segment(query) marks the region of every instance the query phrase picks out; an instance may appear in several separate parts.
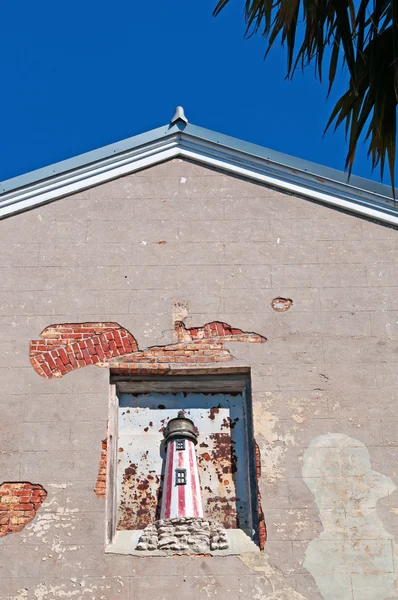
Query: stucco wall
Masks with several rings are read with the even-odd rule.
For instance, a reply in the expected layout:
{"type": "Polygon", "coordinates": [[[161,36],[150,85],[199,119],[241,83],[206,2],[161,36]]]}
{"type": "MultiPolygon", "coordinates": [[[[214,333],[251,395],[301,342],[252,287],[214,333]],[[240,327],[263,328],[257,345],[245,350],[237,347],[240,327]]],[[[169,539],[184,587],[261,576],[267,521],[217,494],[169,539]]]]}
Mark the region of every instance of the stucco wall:
{"type": "Polygon", "coordinates": [[[397,460],[398,454],[397,404],[398,356],[397,232],[390,228],[189,163],[176,160],[0,222],[0,329],[1,421],[0,482],[28,482],[42,486],[48,494],[32,521],[21,531],[0,538],[0,599],[96,598],[105,600],[182,598],[255,598],[259,600],[383,600],[398,597],[395,586],[398,522],[397,460]],[[268,535],[265,553],[228,558],[184,557],[140,559],[135,557],[103,555],[105,501],[93,493],[106,429],[109,375],[106,369],[87,367],[54,381],[40,378],[29,365],[28,346],[46,326],[56,323],[87,321],[116,321],[135,336],[140,348],[173,342],[173,301],[189,302],[187,325],[193,326],[216,320],[266,336],[267,343],[229,346],[235,357],[251,366],[256,439],[262,456],[261,495],[268,535]],[[270,302],[279,295],[294,300],[287,312],[274,312],[270,302]]]}

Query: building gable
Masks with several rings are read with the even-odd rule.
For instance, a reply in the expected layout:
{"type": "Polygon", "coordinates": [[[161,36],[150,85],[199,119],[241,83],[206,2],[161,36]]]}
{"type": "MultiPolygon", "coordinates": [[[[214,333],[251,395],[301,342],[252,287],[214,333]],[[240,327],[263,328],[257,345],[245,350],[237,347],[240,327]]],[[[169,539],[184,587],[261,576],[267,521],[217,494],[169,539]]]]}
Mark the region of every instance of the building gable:
{"type": "Polygon", "coordinates": [[[168,125],[19,177],[3,182],[0,195],[0,218],[70,195],[177,157],[194,161],[264,185],[271,186],[284,191],[392,224],[398,224],[398,214],[388,186],[353,176],[349,180],[346,174],[227,136],[187,123],[185,118],[177,117],[168,125]]]}

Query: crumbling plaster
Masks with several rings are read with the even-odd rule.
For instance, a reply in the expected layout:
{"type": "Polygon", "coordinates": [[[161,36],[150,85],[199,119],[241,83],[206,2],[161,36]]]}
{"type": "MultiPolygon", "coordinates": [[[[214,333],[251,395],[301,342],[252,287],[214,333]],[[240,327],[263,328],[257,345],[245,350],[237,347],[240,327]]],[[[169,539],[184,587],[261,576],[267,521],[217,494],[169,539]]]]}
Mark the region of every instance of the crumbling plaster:
{"type": "MultiPolygon", "coordinates": [[[[280,600],[330,600],[326,583],[338,574],[322,574],[310,558],[312,543],[324,543],[325,520],[316,494],[308,488],[301,473],[314,439],[331,434],[344,435],[366,446],[372,470],[391,479],[389,494],[376,502],[377,527],[397,538],[398,495],[396,490],[398,446],[396,409],[398,345],[397,234],[394,229],[179,160],[175,160],[2,221],[0,248],[1,403],[2,407],[0,470],[4,481],[35,481],[49,493],[31,524],[0,540],[0,598],[51,600],[58,597],[128,599],[187,597],[213,599],[232,597],[280,600]],[[53,383],[37,376],[28,363],[28,343],[50,324],[89,321],[117,322],[133,333],[141,348],[175,343],[171,311],[175,300],[182,302],[181,318],[189,326],[218,320],[267,336],[267,344],[226,344],[235,361],[251,366],[255,436],[261,450],[262,468],[260,488],[268,536],[265,553],[237,558],[142,558],[104,554],[104,501],[93,493],[107,418],[108,376],[107,369],[80,369],[53,383]],[[279,296],[294,301],[286,312],[274,311],[270,303],[279,296]]],[[[356,573],[365,582],[376,558],[371,552],[356,573]]],[[[382,576],[384,595],[393,591],[392,580],[382,576]]],[[[359,527],[358,548],[367,533],[359,527]]],[[[339,538],[334,563],[338,561],[342,543],[339,538]]],[[[381,549],[381,559],[387,562],[390,552],[381,549]]]]}

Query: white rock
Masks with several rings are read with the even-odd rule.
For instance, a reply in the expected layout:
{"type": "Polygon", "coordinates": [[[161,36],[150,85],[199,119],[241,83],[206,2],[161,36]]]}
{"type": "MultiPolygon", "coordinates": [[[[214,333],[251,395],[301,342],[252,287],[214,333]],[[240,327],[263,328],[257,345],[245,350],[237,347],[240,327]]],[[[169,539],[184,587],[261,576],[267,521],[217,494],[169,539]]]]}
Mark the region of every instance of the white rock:
{"type": "Polygon", "coordinates": [[[139,542],[136,548],[138,550],[140,550],[144,551],[148,549],[147,544],[143,543],[144,542],[139,542]]]}

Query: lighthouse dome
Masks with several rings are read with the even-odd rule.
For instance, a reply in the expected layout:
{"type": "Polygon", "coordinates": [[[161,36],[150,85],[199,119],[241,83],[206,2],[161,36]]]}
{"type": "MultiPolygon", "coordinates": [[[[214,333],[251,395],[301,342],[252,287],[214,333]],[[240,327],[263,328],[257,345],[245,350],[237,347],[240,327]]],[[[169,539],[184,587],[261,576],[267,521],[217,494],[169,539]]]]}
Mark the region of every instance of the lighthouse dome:
{"type": "Polygon", "coordinates": [[[196,427],[191,419],[187,418],[181,410],[177,417],[170,420],[164,431],[164,435],[166,443],[167,443],[173,439],[180,438],[189,439],[195,443],[196,445],[197,441],[197,431],[196,427]]]}

